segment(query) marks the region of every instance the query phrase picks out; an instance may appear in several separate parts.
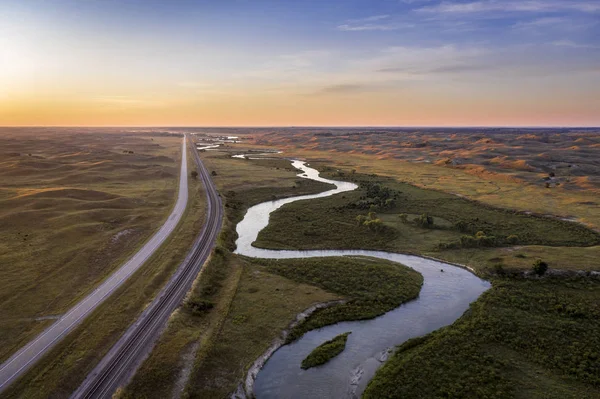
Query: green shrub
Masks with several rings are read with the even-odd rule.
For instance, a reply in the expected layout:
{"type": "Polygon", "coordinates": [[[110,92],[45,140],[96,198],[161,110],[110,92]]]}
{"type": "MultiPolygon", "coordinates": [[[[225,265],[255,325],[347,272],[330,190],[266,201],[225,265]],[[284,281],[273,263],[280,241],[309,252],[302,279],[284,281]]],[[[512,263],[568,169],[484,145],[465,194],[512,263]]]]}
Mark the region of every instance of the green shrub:
{"type": "Polygon", "coordinates": [[[348,336],[351,332],[346,332],[335,337],[331,340],[327,341],[316,348],[302,361],[301,368],[303,369],[307,369],[324,364],[341,353],[345,348],[348,336]]]}
{"type": "Polygon", "coordinates": [[[541,276],[545,274],[548,268],[548,264],[541,260],[539,259],[535,261],[533,265],[533,270],[536,275],[541,276]]]}

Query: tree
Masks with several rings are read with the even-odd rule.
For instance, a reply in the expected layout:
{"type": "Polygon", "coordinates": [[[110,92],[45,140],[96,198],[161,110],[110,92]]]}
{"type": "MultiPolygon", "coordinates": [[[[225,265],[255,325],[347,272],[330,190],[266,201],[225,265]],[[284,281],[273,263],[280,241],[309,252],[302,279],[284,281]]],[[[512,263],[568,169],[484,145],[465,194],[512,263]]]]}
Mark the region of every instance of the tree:
{"type": "Polygon", "coordinates": [[[196,179],[198,176],[198,172],[195,170],[194,169],[191,173],[191,177],[194,179],[196,179]]]}
{"type": "Polygon", "coordinates": [[[506,240],[509,244],[513,245],[518,243],[519,241],[519,237],[517,235],[511,234],[513,235],[509,235],[506,240]]]}
{"type": "Polygon", "coordinates": [[[362,226],[365,222],[367,219],[367,217],[363,215],[358,215],[356,218],[357,224],[358,226],[362,226]]]}
{"type": "Polygon", "coordinates": [[[545,274],[548,268],[548,264],[540,259],[539,259],[534,262],[533,267],[533,271],[539,276],[541,276],[545,274]]]}
{"type": "Polygon", "coordinates": [[[217,176],[217,172],[213,170],[211,173],[212,176],[217,176]]]}
{"type": "Polygon", "coordinates": [[[416,219],[416,223],[422,227],[428,228],[433,226],[434,222],[432,217],[426,214],[423,214],[416,219]]]}

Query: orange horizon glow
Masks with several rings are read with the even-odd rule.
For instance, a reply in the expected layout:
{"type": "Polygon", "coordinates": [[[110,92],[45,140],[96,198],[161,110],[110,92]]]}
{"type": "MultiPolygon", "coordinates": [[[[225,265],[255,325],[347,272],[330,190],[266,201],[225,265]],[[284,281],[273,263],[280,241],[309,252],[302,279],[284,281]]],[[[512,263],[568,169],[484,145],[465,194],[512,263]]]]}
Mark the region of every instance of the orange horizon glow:
{"type": "Polygon", "coordinates": [[[0,126],[187,126],[238,127],[324,126],[440,127],[551,126],[600,127],[600,43],[594,40],[599,7],[577,5],[568,7],[558,1],[542,7],[536,2],[517,13],[512,0],[498,0],[491,9],[451,7],[449,2],[431,0],[426,8],[419,2],[398,2],[393,11],[374,12],[375,2],[356,3],[357,9],[327,6],[328,1],[299,8],[261,0],[255,5],[218,5],[122,2],[67,2],[53,9],[35,1],[0,4],[0,126]],[[575,27],[588,33],[566,37],[575,27]],[[233,17],[238,24],[222,24],[233,17]],[[276,14],[264,13],[259,4],[276,14]],[[322,16],[323,25],[312,24],[322,16]],[[486,13],[494,13],[493,24],[486,13]]]}

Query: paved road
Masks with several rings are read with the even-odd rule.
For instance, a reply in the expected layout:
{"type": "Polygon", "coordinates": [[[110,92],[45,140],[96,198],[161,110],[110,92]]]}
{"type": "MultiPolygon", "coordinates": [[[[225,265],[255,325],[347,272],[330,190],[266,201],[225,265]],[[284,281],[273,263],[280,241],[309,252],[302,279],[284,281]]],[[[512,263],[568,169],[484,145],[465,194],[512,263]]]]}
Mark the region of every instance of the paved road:
{"type": "Polygon", "coordinates": [[[37,360],[47,353],[63,338],[78,325],[98,306],[118,288],[135,272],[141,267],[144,263],[161,245],[174,230],[181,218],[186,208],[188,199],[186,136],[182,143],[182,157],[178,198],[170,216],[157,233],[130,259],[91,293],[32,341],[18,351],[4,363],[0,367],[0,392],[28,370],[37,360]]]}
{"type": "Polygon", "coordinates": [[[185,259],[167,284],[137,320],[123,335],[119,340],[88,376],[79,388],[73,393],[72,398],[111,398],[118,387],[126,385],[137,369],[150,352],[172,313],[180,304],[186,294],[191,288],[192,284],[211,252],[221,227],[223,212],[219,196],[208,171],[202,163],[195,148],[194,143],[190,142],[199,175],[206,189],[207,201],[206,222],[185,259]]]}

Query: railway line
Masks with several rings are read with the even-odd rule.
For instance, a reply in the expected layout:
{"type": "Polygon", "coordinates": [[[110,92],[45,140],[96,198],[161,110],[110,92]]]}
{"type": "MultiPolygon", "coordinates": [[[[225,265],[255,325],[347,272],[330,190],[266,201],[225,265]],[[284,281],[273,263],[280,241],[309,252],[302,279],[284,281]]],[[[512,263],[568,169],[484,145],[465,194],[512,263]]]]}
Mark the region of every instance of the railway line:
{"type": "Polygon", "coordinates": [[[191,139],[188,138],[188,145],[192,146],[194,157],[199,176],[204,184],[207,197],[207,219],[201,232],[196,239],[192,248],[184,261],[167,284],[134,324],[130,327],[73,394],[70,398],[110,398],[119,387],[126,384],[151,350],[173,311],[179,306],[211,252],[221,227],[223,212],[220,198],[208,171],[201,161],[191,139]]]}

